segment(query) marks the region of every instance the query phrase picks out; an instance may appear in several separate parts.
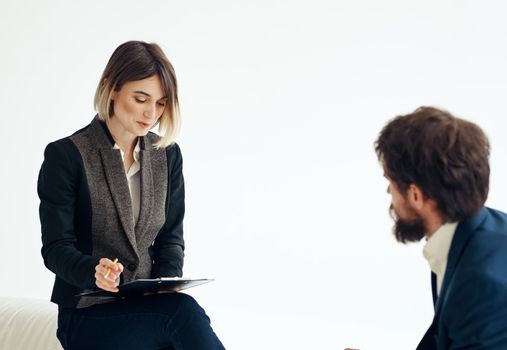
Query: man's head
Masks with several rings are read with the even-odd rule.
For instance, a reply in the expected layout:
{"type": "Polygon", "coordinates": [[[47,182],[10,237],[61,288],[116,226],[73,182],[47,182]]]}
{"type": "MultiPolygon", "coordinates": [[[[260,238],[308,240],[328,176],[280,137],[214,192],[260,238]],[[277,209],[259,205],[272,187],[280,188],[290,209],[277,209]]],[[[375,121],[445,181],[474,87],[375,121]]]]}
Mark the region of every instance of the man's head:
{"type": "Polygon", "coordinates": [[[483,206],[487,198],[489,186],[489,142],[483,131],[475,124],[455,117],[445,111],[429,107],[421,107],[410,114],[396,117],[384,127],[375,143],[375,150],[384,169],[385,177],[391,182],[387,190],[392,196],[391,212],[396,222],[394,232],[397,240],[404,243],[408,241],[418,241],[431,231],[435,222],[452,222],[459,221],[479,211],[483,206]]]}

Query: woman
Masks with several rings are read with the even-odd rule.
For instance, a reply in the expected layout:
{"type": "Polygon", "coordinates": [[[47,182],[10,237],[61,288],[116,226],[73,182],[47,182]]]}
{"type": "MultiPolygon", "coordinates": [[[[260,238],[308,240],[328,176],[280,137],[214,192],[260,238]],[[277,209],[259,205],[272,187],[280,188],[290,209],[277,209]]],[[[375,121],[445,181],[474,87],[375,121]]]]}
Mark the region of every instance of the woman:
{"type": "Polygon", "coordinates": [[[192,297],[181,293],[169,293],[122,299],[110,298],[74,297],[83,290],[96,287],[116,293],[118,284],[141,278],[173,277],[182,275],[184,248],[183,231],[184,203],[184,187],[181,152],[174,139],[180,125],[176,79],[172,66],[158,45],[131,40],[119,46],[109,60],[95,93],[95,107],[98,113],[89,125],[70,136],[49,144],[46,149],[38,181],[43,248],[42,253],[45,264],[56,276],[51,300],[59,305],[57,336],[65,349],[224,349],[210,325],[209,318],[192,297]],[[148,132],[158,124],[160,136],[148,132]]]}

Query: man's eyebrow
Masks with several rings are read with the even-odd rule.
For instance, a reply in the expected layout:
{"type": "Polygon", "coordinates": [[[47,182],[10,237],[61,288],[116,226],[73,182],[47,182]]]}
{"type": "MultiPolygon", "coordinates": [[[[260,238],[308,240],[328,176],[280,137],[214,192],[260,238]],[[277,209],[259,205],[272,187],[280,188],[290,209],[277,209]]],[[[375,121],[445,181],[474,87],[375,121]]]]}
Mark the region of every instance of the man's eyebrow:
{"type": "MultiPolygon", "coordinates": [[[[142,94],[144,95],[151,98],[152,96],[149,94],[143,91],[137,90],[132,92],[142,94]]],[[[168,99],[166,98],[168,97],[164,96],[159,99],[159,100],[164,99],[168,99]]]]}

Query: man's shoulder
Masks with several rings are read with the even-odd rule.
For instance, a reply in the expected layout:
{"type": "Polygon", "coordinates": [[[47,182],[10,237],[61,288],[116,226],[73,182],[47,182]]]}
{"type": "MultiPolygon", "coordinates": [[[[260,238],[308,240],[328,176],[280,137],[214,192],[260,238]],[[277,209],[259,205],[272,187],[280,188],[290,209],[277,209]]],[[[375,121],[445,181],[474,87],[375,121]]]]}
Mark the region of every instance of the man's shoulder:
{"type": "Polygon", "coordinates": [[[485,207],[484,210],[486,214],[484,219],[476,229],[471,238],[471,248],[479,249],[484,249],[494,251],[502,251],[507,250],[507,214],[499,210],[485,207]]]}
{"type": "Polygon", "coordinates": [[[484,208],[485,215],[483,220],[474,230],[464,248],[459,262],[457,266],[457,273],[461,272],[466,274],[485,275],[492,273],[494,274],[498,273],[504,275],[507,281],[507,269],[504,268],[507,266],[507,214],[501,211],[489,208],[484,208]]]}
{"type": "Polygon", "coordinates": [[[461,308],[466,308],[485,303],[493,309],[499,305],[499,300],[507,301],[507,214],[488,208],[484,219],[475,229],[461,251],[456,265],[445,273],[452,274],[446,299],[446,303],[455,311],[461,308]]]}
{"type": "Polygon", "coordinates": [[[499,210],[486,207],[484,208],[487,213],[486,219],[485,219],[480,228],[484,230],[490,231],[497,232],[501,234],[507,235],[507,214],[504,212],[499,210]]]}

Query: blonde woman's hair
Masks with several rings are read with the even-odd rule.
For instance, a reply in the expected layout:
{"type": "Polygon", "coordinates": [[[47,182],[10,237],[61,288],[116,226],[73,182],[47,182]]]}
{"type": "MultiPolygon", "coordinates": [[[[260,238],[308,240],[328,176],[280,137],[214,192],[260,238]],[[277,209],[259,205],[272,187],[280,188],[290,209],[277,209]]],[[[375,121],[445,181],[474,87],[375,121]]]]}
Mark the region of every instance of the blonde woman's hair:
{"type": "Polygon", "coordinates": [[[105,121],[113,116],[114,102],[111,98],[113,93],[120,90],[126,82],[140,80],[156,75],[160,78],[167,101],[164,111],[158,122],[160,139],[154,146],[158,148],[165,147],[173,143],[179,131],[181,123],[179,108],[177,82],[173,66],[157,44],[138,41],[129,41],[122,44],[114,51],[105,68],[95,93],[94,102],[95,109],[101,120],[105,121]]]}

